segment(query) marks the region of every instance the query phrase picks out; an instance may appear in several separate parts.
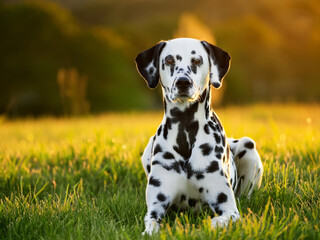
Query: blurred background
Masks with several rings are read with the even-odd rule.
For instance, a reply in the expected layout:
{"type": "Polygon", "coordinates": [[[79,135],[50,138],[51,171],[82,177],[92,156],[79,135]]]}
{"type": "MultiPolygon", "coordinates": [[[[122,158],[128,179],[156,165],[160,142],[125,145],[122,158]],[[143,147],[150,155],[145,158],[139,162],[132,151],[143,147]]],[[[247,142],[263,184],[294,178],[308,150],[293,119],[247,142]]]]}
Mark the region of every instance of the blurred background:
{"type": "Polygon", "coordinates": [[[250,0],[246,1],[236,0],[223,1],[213,0],[190,1],[184,0],[76,0],[35,1],[0,0],[0,113],[9,117],[51,115],[77,115],[110,111],[146,110],[161,109],[162,105],[160,88],[151,92],[135,69],[134,59],[137,54],[160,41],[177,37],[192,37],[206,40],[228,51],[232,57],[231,69],[224,81],[223,88],[213,93],[213,105],[239,105],[260,102],[320,102],[320,0],[250,0]]]}

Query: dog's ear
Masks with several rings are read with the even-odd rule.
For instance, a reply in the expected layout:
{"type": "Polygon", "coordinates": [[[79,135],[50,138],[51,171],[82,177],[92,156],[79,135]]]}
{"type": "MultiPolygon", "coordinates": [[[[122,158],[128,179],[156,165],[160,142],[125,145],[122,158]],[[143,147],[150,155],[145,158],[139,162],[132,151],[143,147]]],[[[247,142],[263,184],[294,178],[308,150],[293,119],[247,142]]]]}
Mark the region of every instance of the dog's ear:
{"type": "Polygon", "coordinates": [[[159,74],[159,59],[162,49],[165,47],[166,43],[162,41],[157,44],[151,48],[142,52],[137,56],[135,60],[138,71],[143,78],[144,78],[147,83],[149,88],[153,89],[156,88],[159,82],[160,75],[159,74]]]}
{"type": "Polygon", "coordinates": [[[229,54],[223,50],[205,41],[201,41],[202,44],[207,52],[209,56],[210,76],[210,81],[212,85],[216,88],[218,88],[221,86],[223,78],[227,73],[229,69],[230,65],[230,62],[231,58],[229,54]]]}

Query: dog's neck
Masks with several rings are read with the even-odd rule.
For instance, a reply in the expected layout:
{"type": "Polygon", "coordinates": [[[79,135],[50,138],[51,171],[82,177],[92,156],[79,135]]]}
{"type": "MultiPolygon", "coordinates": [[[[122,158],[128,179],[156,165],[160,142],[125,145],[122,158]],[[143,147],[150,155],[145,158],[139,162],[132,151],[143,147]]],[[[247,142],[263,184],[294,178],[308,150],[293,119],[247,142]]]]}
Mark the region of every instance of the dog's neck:
{"type": "Polygon", "coordinates": [[[183,102],[176,102],[174,103],[169,100],[165,95],[164,97],[164,118],[169,118],[179,122],[192,121],[192,119],[202,119],[205,121],[209,120],[210,116],[210,85],[208,85],[199,96],[196,100],[191,102],[187,101],[183,102]]]}

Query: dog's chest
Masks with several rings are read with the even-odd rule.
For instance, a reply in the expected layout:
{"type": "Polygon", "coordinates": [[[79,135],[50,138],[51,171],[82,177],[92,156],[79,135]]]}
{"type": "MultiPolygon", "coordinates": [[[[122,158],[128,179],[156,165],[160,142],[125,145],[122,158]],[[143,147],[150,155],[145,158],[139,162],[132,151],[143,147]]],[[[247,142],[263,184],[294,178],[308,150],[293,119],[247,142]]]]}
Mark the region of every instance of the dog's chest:
{"type": "Polygon", "coordinates": [[[206,186],[214,184],[208,180],[207,176],[211,174],[215,174],[217,178],[225,177],[226,170],[224,160],[226,157],[226,141],[223,129],[219,121],[214,118],[206,119],[200,119],[194,118],[176,121],[174,118],[165,118],[158,130],[156,139],[154,143],[154,147],[157,151],[153,158],[156,163],[161,165],[165,170],[164,174],[170,179],[170,176],[175,176],[171,179],[179,179],[179,193],[174,201],[175,205],[183,208],[188,207],[196,207],[202,205],[203,197],[206,193],[206,186]],[[176,178],[177,174],[180,177],[176,178]]]}
{"type": "Polygon", "coordinates": [[[189,121],[179,121],[175,122],[171,119],[165,119],[159,129],[156,140],[154,143],[154,150],[153,155],[155,155],[161,148],[162,154],[154,156],[157,162],[161,162],[164,167],[168,170],[173,170],[189,179],[193,177],[197,179],[201,179],[213,160],[220,161],[225,153],[225,139],[224,132],[218,129],[218,124],[211,121],[201,121],[197,120],[189,121]],[[212,130],[213,127],[216,131],[212,130]]]}

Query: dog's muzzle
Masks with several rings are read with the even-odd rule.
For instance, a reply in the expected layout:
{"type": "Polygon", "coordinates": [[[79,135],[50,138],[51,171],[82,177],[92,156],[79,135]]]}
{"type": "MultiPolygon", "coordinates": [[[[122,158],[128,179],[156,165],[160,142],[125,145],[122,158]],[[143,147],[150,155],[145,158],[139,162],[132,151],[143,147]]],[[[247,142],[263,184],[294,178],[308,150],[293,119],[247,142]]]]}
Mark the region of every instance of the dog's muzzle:
{"type": "Polygon", "coordinates": [[[189,91],[193,84],[191,79],[187,77],[179,77],[176,81],[175,86],[177,87],[178,91],[178,96],[181,97],[189,97],[189,91]]]}
{"type": "Polygon", "coordinates": [[[198,93],[197,89],[193,81],[190,77],[185,75],[183,76],[181,76],[177,78],[174,82],[173,86],[171,90],[170,98],[173,102],[178,101],[178,102],[193,101],[196,99],[197,99],[198,93]]]}

